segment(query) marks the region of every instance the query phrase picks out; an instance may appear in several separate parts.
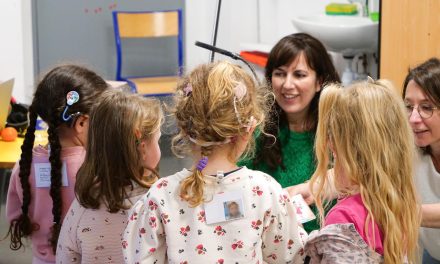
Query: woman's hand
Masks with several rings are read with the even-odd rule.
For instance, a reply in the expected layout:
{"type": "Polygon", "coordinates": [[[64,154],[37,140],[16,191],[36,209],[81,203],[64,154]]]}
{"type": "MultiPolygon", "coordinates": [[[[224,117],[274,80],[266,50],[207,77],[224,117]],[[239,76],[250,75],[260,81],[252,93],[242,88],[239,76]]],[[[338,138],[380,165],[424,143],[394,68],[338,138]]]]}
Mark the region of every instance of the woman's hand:
{"type": "MultiPolygon", "coordinates": [[[[316,203],[313,195],[311,191],[311,185],[309,181],[306,182],[301,184],[300,184],[284,188],[289,194],[291,197],[298,194],[301,194],[308,205],[316,203]]],[[[327,173],[327,189],[323,191],[323,196],[327,199],[332,200],[337,198],[338,193],[335,186],[334,180],[335,178],[334,173],[334,169],[329,169],[327,173]]],[[[314,191],[316,191],[318,187],[319,183],[315,182],[314,191]]]]}
{"type": "Polygon", "coordinates": [[[285,189],[289,194],[291,197],[297,195],[297,194],[301,194],[306,203],[309,205],[314,203],[314,199],[313,196],[310,191],[310,186],[309,182],[306,182],[304,183],[292,186],[285,188],[285,189]]]}

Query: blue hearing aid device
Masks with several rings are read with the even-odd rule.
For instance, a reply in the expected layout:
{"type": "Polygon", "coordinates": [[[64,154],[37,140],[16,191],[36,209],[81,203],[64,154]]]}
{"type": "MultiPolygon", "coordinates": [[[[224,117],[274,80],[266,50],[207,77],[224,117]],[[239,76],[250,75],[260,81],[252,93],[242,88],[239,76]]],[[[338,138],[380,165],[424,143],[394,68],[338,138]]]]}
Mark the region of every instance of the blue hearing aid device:
{"type": "Polygon", "coordinates": [[[62,117],[63,121],[66,122],[70,120],[76,116],[80,115],[82,113],[78,112],[74,113],[66,116],[67,111],[69,108],[71,106],[79,101],[80,97],[77,91],[69,91],[66,96],[67,102],[66,106],[63,112],[62,117]]]}

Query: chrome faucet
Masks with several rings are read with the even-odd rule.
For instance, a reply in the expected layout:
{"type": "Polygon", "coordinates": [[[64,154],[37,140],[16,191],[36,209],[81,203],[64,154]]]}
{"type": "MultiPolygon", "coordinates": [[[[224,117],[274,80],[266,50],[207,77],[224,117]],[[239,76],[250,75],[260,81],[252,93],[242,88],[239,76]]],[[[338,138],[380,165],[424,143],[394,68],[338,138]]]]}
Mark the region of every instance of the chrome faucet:
{"type": "Polygon", "coordinates": [[[358,5],[358,10],[360,7],[361,11],[360,9],[359,11],[363,17],[367,17],[369,16],[368,7],[368,0],[348,0],[349,3],[354,3],[358,5]]]}

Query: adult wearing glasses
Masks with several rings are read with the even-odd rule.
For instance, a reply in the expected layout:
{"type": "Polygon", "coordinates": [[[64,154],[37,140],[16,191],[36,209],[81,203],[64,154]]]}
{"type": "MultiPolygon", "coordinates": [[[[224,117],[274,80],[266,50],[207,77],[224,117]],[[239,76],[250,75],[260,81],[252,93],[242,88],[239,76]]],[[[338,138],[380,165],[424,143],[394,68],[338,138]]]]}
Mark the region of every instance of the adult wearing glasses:
{"type": "Polygon", "coordinates": [[[432,58],[410,71],[404,83],[404,89],[403,93],[406,107],[408,112],[408,118],[414,134],[415,143],[420,150],[418,159],[416,160],[415,181],[422,203],[422,227],[420,230],[420,238],[421,244],[424,248],[423,259],[423,264],[440,263],[440,109],[440,60],[436,58],[432,58]]]}

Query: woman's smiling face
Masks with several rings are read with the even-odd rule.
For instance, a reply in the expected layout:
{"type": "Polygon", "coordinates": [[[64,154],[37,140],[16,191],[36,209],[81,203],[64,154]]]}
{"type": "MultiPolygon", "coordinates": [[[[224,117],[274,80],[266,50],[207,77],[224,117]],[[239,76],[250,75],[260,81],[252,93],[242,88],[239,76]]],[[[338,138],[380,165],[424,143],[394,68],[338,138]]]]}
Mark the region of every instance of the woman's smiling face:
{"type": "Polygon", "coordinates": [[[431,99],[427,96],[419,85],[415,81],[411,80],[408,83],[405,94],[405,104],[407,108],[413,110],[408,115],[409,121],[414,134],[415,141],[417,146],[422,147],[433,146],[440,150],[440,113],[438,109],[434,109],[431,117],[426,118],[422,118],[416,108],[418,107],[420,112],[425,111],[437,107],[431,99]]]}
{"type": "Polygon", "coordinates": [[[320,90],[321,86],[317,79],[316,72],[312,69],[311,69],[307,63],[304,53],[300,53],[291,63],[274,69],[272,73],[271,81],[276,100],[281,109],[289,116],[305,116],[309,108],[311,101],[320,90]]]}

